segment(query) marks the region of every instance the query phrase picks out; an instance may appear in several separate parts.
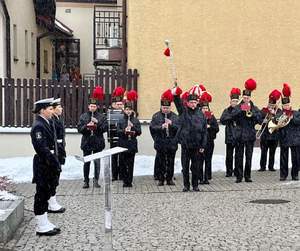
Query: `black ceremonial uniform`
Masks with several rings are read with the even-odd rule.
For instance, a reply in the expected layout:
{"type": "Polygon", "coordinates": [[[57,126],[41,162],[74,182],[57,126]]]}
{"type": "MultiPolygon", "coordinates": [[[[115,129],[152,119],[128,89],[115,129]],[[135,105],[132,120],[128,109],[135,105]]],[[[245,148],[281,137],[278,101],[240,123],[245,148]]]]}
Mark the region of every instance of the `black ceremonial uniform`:
{"type": "Polygon", "coordinates": [[[33,161],[33,183],[36,183],[36,193],[34,199],[34,211],[35,215],[41,215],[48,211],[48,201],[51,196],[51,192],[57,186],[58,176],[61,171],[61,167],[58,158],[54,152],[56,142],[54,138],[54,128],[50,124],[49,120],[45,119],[41,116],[37,116],[35,121],[32,126],[31,133],[31,138],[33,146],[36,152],[33,161]]]}
{"type": "Polygon", "coordinates": [[[199,174],[200,183],[209,184],[208,180],[210,180],[212,176],[212,159],[214,148],[214,140],[216,139],[216,135],[219,131],[219,126],[217,121],[213,114],[211,117],[207,119],[207,125],[210,125],[207,129],[207,142],[204,153],[200,156],[200,176],[199,174]],[[203,171],[203,168],[203,164],[205,164],[205,167],[203,171]]]}
{"type": "Polygon", "coordinates": [[[117,132],[119,137],[118,144],[121,147],[127,148],[129,150],[128,151],[120,153],[120,157],[121,169],[124,175],[123,179],[124,185],[125,186],[132,186],[134,166],[134,161],[135,155],[138,151],[138,149],[137,136],[141,135],[141,127],[140,122],[136,117],[135,119],[134,114],[133,112],[129,119],[133,126],[130,131],[135,133],[130,134],[130,137],[125,131],[126,126],[127,128],[128,122],[128,116],[124,113],[123,116],[119,121],[117,125],[117,132]]]}
{"type": "MultiPolygon", "coordinates": [[[[81,147],[84,156],[85,156],[102,151],[105,147],[105,141],[103,135],[107,131],[108,127],[107,120],[105,116],[97,111],[92,116],[98,120],[96,130],[92,132],[92,131],[88,129],[87,125],[91,120],[92,114],[91,112],[87,112],[81,115],[77,128],[78,132],[82,134],[81,143],[81,147]]],[[[100,171],[100,159],[94,161],[95,168],[94,177],[94,182],[98,182],[100,171]]],[[[89,181],[90,162],[84,163],[84,180],[88,185],[89,181]]]]}
{"type": "Polygon", "coordinates": [[[187,191],[190,189],[189,170],[191,167],[192,175],[192,186],[195,191],[199,191],[198,185],[199,173],[200,149],[205,149],[206,145],[207,137],[207,127],[206,120],[202,112],[198,107],[193,110],[193,109],[183,106],[182,102],[179,96],[174,96],[174,102],[176,106],[177,110],[179,114],[179,128],[177,134],[178,139],[182,149],[181,160],[182,164],[182,168],[184,187],[183,191],[187,191]],[[191,160],[191,166],[189,165],[191,160]]]}
{"type": "Polygon", "coordinates": [[[233,157],[235,149],[236,141],[235,129],[236,125],[235,121],[233,120],[232,113],[234,109],[232,106],[230,106],[224,110],[221,116],[220,121],[224,126],[225,124],[225,134],[226,154],[226,162],[225,160],[226,166],[226,175],[227,177],[231,177],[233,173],[233,157]]]}
{"type": "MultiPolygon", "coordinates": [[[[118,146],[118,142],[117,125],[118,122],[123,116],[122,110],[113,109],[109,109],[107,112],[108,126],[109,124],[108,131],[108,140],[110,144],[110,148],[112,148],[118,146]]],[[[119,154],[116,154],[112,156],[112,180],[114,180],[123,179],[123,175],[121,172],[119,156],[119,154]]]]}
{"type": "MultiPolygon", "coordinates": [[[[271,134],[268,129],[268,125],[263,124],[263,126],[266,126],[260,138],[261,157],[260,160],[260,170],[258,171],[265,171],[267,162],[268,152],[269,150],[269,156],[268,169],[271,171],[275,171],[274,167],[275,157],[276,147],[277,149],[279,138],[279,134],[278,130],[277,130],[271,134]]],[[[261,111],[262,115],[261,115],[264,119],[267,115],[267,108],[263,108],[261,111]]],[[[280,109],[278,109],[276,113],[280,113],[280,109]]]]}
{"type": "Polygon", "coordinates": [[[150,129],[151,135],[154,141],[154,147],[157,152],[156,159],[157,157],[158,171],[158,179],[163,183],[166,179],[167,184],[171,184],[174,173],[174,165],[175,155],[178,148],[177,138],[176,136],[178,128],[178,117],[175,113],[171,112],[166,115],[159,111],[153,115],[150,125],[150,129]],[[161,126],[165,123],[165,117],[173,122],[169,127],[168,132],[167,136],[167,130],[161,126]]]}
{"type": "Polygon", "coordinates": [[[261,113],[259,109],[255,106],[252,101],[250,101],[251,107],[251,111],[252,115],[249,117],[246,116],[246,111],[241,110],[242,100],[241,104],[235,107],[233,113],[234,120],[236,123],[236,137],[237,143],[236,148],[235,163],[237,182],[240,182],[244,176],[246,182],[251,182],[251,172],[252,158],[254,145],[256,138],[256,134],[255,125],[261,123],[261,113]],[[246,159],[244,173],[243,168],[244,150],[246,159]]]}

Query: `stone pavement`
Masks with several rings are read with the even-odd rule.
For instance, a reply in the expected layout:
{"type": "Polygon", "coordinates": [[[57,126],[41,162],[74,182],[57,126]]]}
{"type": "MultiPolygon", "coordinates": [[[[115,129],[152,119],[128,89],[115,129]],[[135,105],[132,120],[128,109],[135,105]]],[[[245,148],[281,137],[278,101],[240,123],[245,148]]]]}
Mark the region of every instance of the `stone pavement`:
{"type": "MultiPolygon", "coordinates": [[[[176,176],[176,186],[157,187],[152,177],[134,177],[134,188],[123,188],[121,182],[114,182],[112,187],[113,195],[113,244],[114,250],[130,250],[134,251],[145,250],[252,250],[300,250],[300,182],[291,181],[279,182],[278,171],[274,173],[270,172],[259,173],[254,171],[252,177],[254,182],[235,184],[235,178],[225,178],[223,173],[214,173],[212,183],[208,185],[200,186],[201,192],[194,192],[182,193],[182,182],[181,175],[176,176]],[[285,204],[254,204],[248,202],[256,199],[283,199],[291,201],[285,204]]],[[[103,213],[104,202],[102,189],[82,189],[82,180],[62,181],[58,191],[58,201],[68,209],[64,214],[50,215],[50,220],[62,229],[62,234],[52,237],[37,237],[34,230],[35,226],[34,216],[32,211],[33,205],[34,185],[26,183],[16,185],[16,191],[25,197],[25,219],[12,241],[2,246],[3,250],[102,250],[104,240],[103,213]]]]}

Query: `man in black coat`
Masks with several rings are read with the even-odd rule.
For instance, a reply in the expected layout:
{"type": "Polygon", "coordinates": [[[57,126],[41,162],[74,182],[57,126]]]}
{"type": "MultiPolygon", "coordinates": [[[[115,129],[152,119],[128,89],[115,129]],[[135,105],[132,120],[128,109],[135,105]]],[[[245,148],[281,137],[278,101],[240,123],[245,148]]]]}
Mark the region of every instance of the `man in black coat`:
{"type": "MultiPolygon", "coordinates": [[[[112,100],[112,104],[110,109],[108,109],[107,114],[108,123],[109,127],[108,128],[108,140],[110,144],[110,148],[116,147],[118,144],[117,124],[119,120],[123,117],[123,110],[124,106],[123,101],[123,96],[124,93],[121,93],[122,95],[118,96],[119,95],[113,95],[112,100]]],[[[121,171],[121,167],[120,163],[119,154],[116,154],[112,156],[112,181],[118,180],[118,179],[122,180],[123,179],[123,175],[121,171]]]]}
{"type": "Polygon", "coordinates": [[[174,102],[176,106],[177,110],[179,114],[179,128],[177,134],[178,139],[182,149],[181,158],[183,178],[184,187],[182,192],[186,192],[190,190],[189,171],[191,167],[192,175],[192,183],[193,191],[199,191],[198,183],[199,177],[199,167],[200,155],[204,153],[204,150],[206,146],[207,136],[207,127],[206,120],[202,112],[199,110],[198,103],[199,96],[194,93],[190,93],[187,99],[186,107],[183,105],[179,95],[178,87],[175,87],[172,91],[174,98],[174,102]]]}
{"type": "Polygon", "coordinates": [[[235,149],[236,142],[235,129],[236,125],[233,119],[232,114],[232,113],[234,109],[238,104],[240,97],[241,92],[239,88],[232,88],[231,92],[230,93],[230,106],[224,110],[220,118],[220,122],[224,125],[225,125],[225,133],[226,155],[226,161],[225,159],[226,167],[226,177],[232,177],[234,171],[233,166],[233,156],[235,149]]]}
{"type": "MultiPolygon", "coordinates": [[[[154,141],[154,147],[157,152],[158,176],[159,179],[158,186],[163,186],[166,179],[167,185],[176,185],[173,181],[174,171],[174,163],[176,152],[178,148],[178,145],[176,136],[178,128],[178,116],[171,111],[171,104],[172,100],[167,97],[166,98],[163,93],[161,100],[161,107],[160,111],[154,114],[151,121],[150,125],[150,129],[151,135],[154,141]]],[[[173,98],[170,89],[164,93],[170,92],[172,98],[173,98]]]]}
{"type": "Polygon", "coordinates": [[[49,221],[47,216],[48,202],[51,196],[51,189],[57,184],[57,176],[59,175],[61,168],[57,155],[55,154],[56,142],[54,137],[55,133],[54,129],[51,125],[50,122],[53,112],[52,101],[53,103],[53,98],[36,101],[35,106],[34,113],[37,114],[36,119],[34,122],[30,133],[32,144],[36,153],[33,160],[33,183],[36,183],[36,193],[34,197],[34,212],[37,223],[36,232],[37,235],[55,235],[60,233],[60,229],[50,222],[49,221]]]}
{"type": "Polygon", "coordinates": [[[254,104],[251,100],[251,91],[256,88],[256,82],[252,79],[248,79],[245,84],[245,90],[243,90],[243,98],[240,104],[235,107],[232,113],[234,120],[236,124],[236,140],[237,142],[235,150],[236,150],[235,160],[236,176],[236,183],[241,183],[244,176],[246,182],[252,182],[251,178],[251,174],[252,158],[254,145],[256,138],[256,134],[255,125],[261,123],[261,112],[254,104]],[[246,159],[245,164],[245,169],[243,168],[244,150],[246,159]],[[248,87],[248,83],[250,87],[248,87]]]}
{"type": "Polygon", "coordinates": [[[282,111],[276,115],[276,120],[277,125],[280,124],[282,125],[278,127],[279,129],[279,133],[280,155],[280,181],[285,181],[288,176],[288,169],[289,149],[291,149],[292,168],[291,171],[292,180],[300,180],[298,175],[299,171],[299,152],[298,150],[300,146],[300,113],[292,109],[290,102],[290,88],[286,83],[284,86],[282,93],[283,95],[281,100],[282,106],[282,111]],[[287,88],[289,91],[286,91],[287,88]],[[287,123],[284,121],[288,121],[287,123]]]}
{"type": "Polygon", "coordinates": [[[280,99],[281,94],[278,90],[274,90],[270,93],[269,98],[269,102],[267,107],[265,107],[261,110],[263,121],[261,127],[263,131],[261,135],[257,135],[258,137],[260,136],[260,146],[261,150],[260,167],[259,171],[261,172],[266,170],[267,159],[268,155],[268,151],[269,151],[269,155],[268,170],[271,171],[277,171],[274,169],[275,155],[276,149],[278,145],[279,135],[279,134],[278,130],[272,133],[269,132],[268,127],[268,122],[277,115],[276,114],[280,112],[280,109],[278,109],[277,101],[280,99]]]}
{"type": "Polygon", "coordinates": [[[215,117],[211,111],[210,112],[209,104],[212,100],[212,99],[211,95],[207,92],[206,91],[202,93],[200,100],[200,104],[201,110],[203,113],[206,119],[207,127],[207,143],[204,152],[200,157],[200,174],[199,176],[200,184],[209,184],[209,180],[211,180],[212,176],[212,159],[214,148],[214,141],[216,138],[216,136],[219,131],[219,126],[217,121],[215,117]],[[205,168],[203,168],[203,165],[205,165],[205,168]]]}
{"type": "MultiPolygon", "coordinates": [[[[92,98],[91,97],[88,107],[89,111],[81,115],[79,121],[77,128],[78,132],[82,134],[81,144],[81,148],[84,156],[85,156],[102,151],[105,147],[105,141],[103,135],[108,129],[108,125],[106,117],[98,111],[97,106],[97,100],[92,98]]],[[[94,174],[93,185],[96,187],[100,187],[99,183],[98,183],[100,171],[100,159],[94,161],[94,174]]],[[[90,162],[85,163],[83,168],[84,170],[84,183],[83,188],[89,188],[89,182],[90,162]]]]}
{"type": "MultiPolygon", "coordinates": [[[[53,114],[52,119],[50,123],[54,128],[54,136],[56,141],[56,145],[55,154],[56,154],[61,165],[65,164],[66,153],[65,148],[65,132],[64,123],[62,117],[61,117],[63,109],[61,105],[61,99],[59,98],[55,99],[52,103],[53,109],[53,114]]],[[[56,196],[56,191],[57,187],[59,184],[60,172],[57,177],[57,181],[55,185],[51,188],[51,196],[49,200],[48,201],[48,213],[63,213],[66,209],[60,205],[57,201],[56,196]]]]}
{"type": "Polygon", "coordinates": [[[123,181],[123,187],[132,187],[133,176],[134,168],[134,163],[135,155],[138,151],[137,137],[141,135],[141,128],[140,121],[134,116],[135,114],[133,108],[132,102],[126,102],[124,108],[124,115],[119,121],[117,125],[117,131],[119,139],[117,144],[121,147],[129,149],[125,152],[120,153],[120,161],[122,173],[124,174],[123,181]]]}

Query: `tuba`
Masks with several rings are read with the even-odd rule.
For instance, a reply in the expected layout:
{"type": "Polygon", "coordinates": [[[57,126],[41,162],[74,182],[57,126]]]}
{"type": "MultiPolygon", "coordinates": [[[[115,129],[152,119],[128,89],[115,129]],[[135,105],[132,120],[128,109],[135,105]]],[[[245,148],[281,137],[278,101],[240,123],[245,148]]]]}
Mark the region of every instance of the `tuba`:
{"type": "Polygon", "coordinates": [[[291,115],[289,114],[283,113],[280,117],[275,119],[276,120],[270,120],[268,124],[268,129],[270,134],[271,134],[277,130],[286,126],[290,123],[291,119],[291,115]]]}

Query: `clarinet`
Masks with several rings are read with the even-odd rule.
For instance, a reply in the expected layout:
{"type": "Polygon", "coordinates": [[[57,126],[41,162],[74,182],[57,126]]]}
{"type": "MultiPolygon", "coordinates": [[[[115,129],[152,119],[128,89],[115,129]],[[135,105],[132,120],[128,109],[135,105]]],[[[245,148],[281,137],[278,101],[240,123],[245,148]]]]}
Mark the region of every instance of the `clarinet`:
{"type": "MultiPolygon", "coordinates": [[[[127,123],[127,127],[131,126],[130,125],[130,116],[128,116],[127,123]]],[[[131,134],[130,133],[131,129],[128,133],[128,140],[131,140],[131,134]]]]}
{"type": "MultiPolygon", "coordinates": [[[[94,112],[92,110],[91,121],[92,123],[92,119],[94,118],[94,112]]],[[[94,134],[94,130],[92,128],[91,132],[91,136],[95,135],[94,134]]]]}
{"type": "MultiPolygon", "coordinates": [[[[166,136],[168,139],[169,135],[169,125],[167,124],[166,132],[166,136]]],[[[167,123],[167,118],[167,113],[165,113],[165,123],[167,123]]]]}

